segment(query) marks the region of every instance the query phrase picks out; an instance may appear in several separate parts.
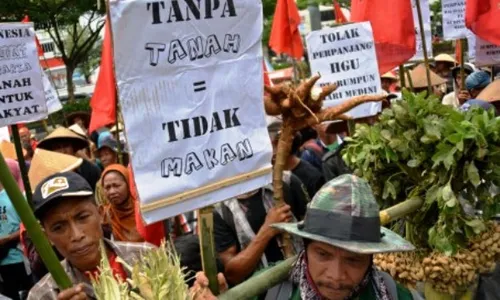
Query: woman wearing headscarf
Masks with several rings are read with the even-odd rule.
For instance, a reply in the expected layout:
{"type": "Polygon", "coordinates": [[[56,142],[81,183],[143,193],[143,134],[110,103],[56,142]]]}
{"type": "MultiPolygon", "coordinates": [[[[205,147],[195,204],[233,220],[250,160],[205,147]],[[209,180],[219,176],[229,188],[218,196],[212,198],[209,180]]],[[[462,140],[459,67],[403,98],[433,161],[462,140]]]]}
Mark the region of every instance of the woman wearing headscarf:
{"type": "MultiPolygon", "coordinates": [[[[4,287],[3,293],[11,299],[20,299],[19,294],[22,291],[28,291],[31,286],[31,281],[26,271],[24,261],[23,252],[20,247],[20,227],[21,221],[4,188],[0,182],[0,275],[2,276],[4,287]]],[[[21,172],[17,161],[7,158],[6,162],[21,191],[24,192],[24,186],[22,182],[21,172]]]]}
{"type": "Polygon", "coordinates": [[[113,164],[104,169],[101,182],[108,203],[103,206],[105,219],[105,223],[111,227],[113,238],[118,241],[139,242],[145,241],[137,231],[135,216],[135,205],[136,199],[131,192],[129,184],[129,173],[126,167],[118,164],[113,164]]]}

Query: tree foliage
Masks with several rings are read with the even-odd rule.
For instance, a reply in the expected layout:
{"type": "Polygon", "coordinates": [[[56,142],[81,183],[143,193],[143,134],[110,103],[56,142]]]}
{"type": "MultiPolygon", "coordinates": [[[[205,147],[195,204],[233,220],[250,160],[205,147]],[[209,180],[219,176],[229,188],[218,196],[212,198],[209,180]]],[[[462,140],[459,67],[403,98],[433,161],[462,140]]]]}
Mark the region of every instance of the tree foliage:
{"type": "Polygon", "coordinates": [[[93,48],[96,42],[99,38],[99,33],[104,24],[101,19],[104,12],[104,5],[100,5],[101,9],[98,11],[96,0],[5,0],[0,2],[0,14],[4,20],[13,21],[20,21],[25,15],[29,15],[31,21],[35,23],[37,28],[47,30],[61,54],[61,57],[66,66],[67,74],[68,94],[71,101],[74,97],[74,89],[72,77],[76,67],[86,60],[89,53],[93,48]]]}

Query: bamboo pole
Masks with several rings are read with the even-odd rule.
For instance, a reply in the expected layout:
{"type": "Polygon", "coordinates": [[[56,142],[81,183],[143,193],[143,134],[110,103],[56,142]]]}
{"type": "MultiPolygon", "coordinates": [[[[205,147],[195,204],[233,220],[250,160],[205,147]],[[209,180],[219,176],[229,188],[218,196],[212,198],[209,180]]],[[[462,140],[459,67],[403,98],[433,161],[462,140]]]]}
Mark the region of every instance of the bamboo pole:
{"type": "Polygon", "coordinates": [[[459,40],[460,44],[461,51],[460,56],[460,66],[461,84],[461,88],[462,90],[465,89],[465,82],[466,78],[465,73],[465,67],[464,69],[465,63],[465,56],[464,58],[465,50],[465,40],[459,40]]]}
{"type": "Polygon", "coordinates": [[[423,50],[425,67],[426,69],[426,73],[428,88],[428,95],[430,96],[432,93],[432,86],[430,72],[429,61],[427,53],[427,48],[423,23],[422,11],[421,10],[420,0],[415,0],[417,11],[419,24],[421,39],[423,50]]]}
{"type": "Polygon", "coordinates": [[[200,250],[202,261],[203,270],[209,281],[209,288],[215,296],[219,295],[219,286],[217,278],[217,266],[215,258],[217,256],[215,251],[213,233],[213,206],[209,206],[199,210],[198,217],[199,230],[200,246],[200,250]]]}
{"type": "Polygon", "coordinates": [[[34,245],[42,260],[60,289],[63,290],[71,287],[72,283],[60,263],[51,245],[45,236],[28,203],[25,199],[16,182],[11,174],[2,154],[0,152],[0,181],[7,193],[12,204],[16,210],[28,233],[32,240],[34,245]]]}
{"type": "Polygon", "coordinates": [[[399,71],[400,83],[401,89],[405,88],[406,86],[405,74],[405,70],[404,65],[400,65],[399,67],[399,71]]]}
{"type": "Polygon", "coordinates": [[[13,138],[19,165],[25,191],[25,194],[27,201],[31,207],[33,207],[32,196],[31,186],[29,181],[27,167],[26,169],[26,164],[23,153],[23,149],[19,133],[19,129],[16,123],[11,126],[13,138]]]}
{"type": "Polygon", "coordinates": [[[413,88],[413,83],[410,72],[409,70],[406,70],[406,72],[408,79],[408,84],[409,88],[413,91],[414,87],[413,88]]]}
{"type": "Polygon", "coordinates": [[[266,270],[259,274],[254,276],[217,297],[220,300],[239,300],[250,299],[262,294],[275,285],[287,279],[292,268],[298,256],[294,256],[285,260],[273,267],[266,270]]]}
{"type": "Polygon", "coordinates": [[[423,205],[424,201],[423,199],[418,197],[414,197],[393,206],[384,210],[380,211],[380,217],[381,225],[385,225],[395,220],[410,214],[417,210],[423,205]]]}

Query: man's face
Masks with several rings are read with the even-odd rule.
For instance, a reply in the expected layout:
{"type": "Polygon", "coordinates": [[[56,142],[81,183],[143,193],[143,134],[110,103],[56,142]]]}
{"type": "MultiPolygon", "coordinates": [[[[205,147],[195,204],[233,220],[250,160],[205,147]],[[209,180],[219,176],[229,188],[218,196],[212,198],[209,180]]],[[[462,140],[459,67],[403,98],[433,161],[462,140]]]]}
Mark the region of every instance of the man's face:
{"type": "Polygon", "coordinates": [[[84,120],[83,119],[79,117],[75,117],[74,120],[74,124],[78,124],[82,129],[85,128],[84,120]]]}
{"type": "Polygon", "coordinates": [[[57,205],[46,212],[42,221],[43,226],[48,238],[60,253],[64,257],[75,267],[81,271],[89,271],[94,269],[100,264],[100,241],[103,237],[102,227],[101,226],[102,220],[97,207],[90,199],[86,200],[79,198],[68,198],[63,200],[57,205]]]}
{"type": "Polygon", "coordinates": [[[98,153],[99,158],[104,168],[108,167],[109,165],[118,163],[118,161],[116,153],[109,148],[107,147],[103,147],[105,148],[100,149],[98,153]]]}
{"type": "Polygon", "coordinates": [[[52,144],[51,149],[53,151],[60,153],[74,156],[75,154],[75,152],[72,143],[67,141],[57,141],[52,144]]]}
{"type": "Polygon", "coordinates": [[[311,277],[322,297],[329,300],[342,300],[350,295],[351,291],[361,282],[371,264],[372,256],[354,253],[323,243],[314,241],[308,245],[307,249],[308,269],[311,277]]]}
{"type": "Polygon", "coordinates": [[[30,140],[30,132],[27,130],[20,130],[19,132],[21,141],[24,142],[29,142],[30,140]]]}
{"type": "Polygon", "coordinates": [[[382,89],[387,92],[390,92],[390,88],[393,83],[393,81],[391,79],[383,78],[381,80],[382,89]]]}

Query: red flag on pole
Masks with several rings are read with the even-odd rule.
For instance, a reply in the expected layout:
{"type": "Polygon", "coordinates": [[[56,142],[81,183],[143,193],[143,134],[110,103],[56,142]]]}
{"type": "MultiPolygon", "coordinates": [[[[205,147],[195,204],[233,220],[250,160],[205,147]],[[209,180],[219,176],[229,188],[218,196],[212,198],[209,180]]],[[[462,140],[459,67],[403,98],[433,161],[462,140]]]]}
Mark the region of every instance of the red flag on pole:
{"type": "Polygon", "coordinates": [[[113,58],[112,39],[109,20],[106,20],[104,40],[102,48],[100,68],[98,77],[93,95],[90,102],[90,105],[92,109],[91,119],[89,127],[89,134],[102,127],[112,124],[116,122],[116,84],[113,66],[113,58]]]}
{"type": "Polygon", "coordinates": [[[275,11],[272,26],[269,44],[272,50],[278,54],[284,53],[294,58],[299,59],[303,57],[303,48],[302,39],[299,30],[299,26],[301,22],[300,16],[294,0],[278,0],[275,11]]]}
{"type": "Polygon", "coordinates": [[[466,26],[476,35],[482,39],[496,45],[500,45],[500,0],[466,0],[466,26]]]}
{"type": "Polygon", "coordinates": [[[412,7],[410,0],[352,0],[351,5],[351,22],[357,22],[370,21],[372,26],[375,43],[380,74],[384,74],[407,61],[416,54],[416,41],[412,7]]]}
{"type": "Polygon", "coordinates": [[[340,24],[348,22],[348,21],[341,9],[341,8],[337,0],[333,0],[334,11],[336,23],[340,24]]]}
{"type": "MultiPolygon", "coordinates": [[[[35,34],[35,39],[37,47],[39,57],[44,55],[44,53],[43,49],[38,39],[35,34]]],[[[29,23],[30,21],[29,16],[27,15],[23,18],[22,23],[29,23]]]]}

